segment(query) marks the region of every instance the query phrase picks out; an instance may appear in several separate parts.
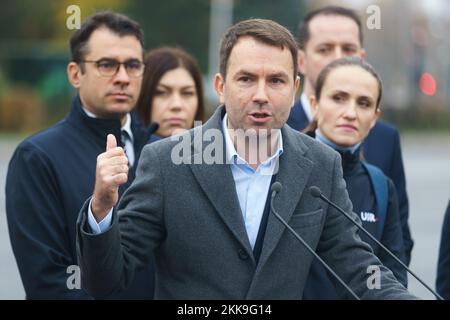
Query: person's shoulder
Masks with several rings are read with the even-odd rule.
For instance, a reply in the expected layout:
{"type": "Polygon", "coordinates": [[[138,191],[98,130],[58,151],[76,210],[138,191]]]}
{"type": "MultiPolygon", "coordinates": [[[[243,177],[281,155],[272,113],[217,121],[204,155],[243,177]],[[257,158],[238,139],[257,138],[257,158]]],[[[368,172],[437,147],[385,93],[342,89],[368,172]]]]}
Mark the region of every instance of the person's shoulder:
{"type": "Polygon", "coordinates": [[[394,183],[392,179],[383,173],[387,181],[388,187],[388,192],[390,195],[395,194],[397,197],[397,190],[394,183]]]}
{"type": "Polygon", "coordinates": [[[298,131],[287,126],[285,126],[285,132],[289,139],[295,141],[295,144],[307,155],[314,157],[330,158],[332,159],[340,155],[336,151],[331,148],[323,143],[320,142],[306,134],[298,131]]]}
{"type": "Polygon", "coordinates": [[[295,102],[292,108],[294,109],[299,108],[303,108],[302,104],[301,99],[299,99],[296,101],[295,102]]]}
{"type": "Polygon", "coordinates": [[[149,138],[147,144],[151,144],[162,139],[162,138],[155,134],[152,134],[149,138]]]}
{"type": "Polygon", "coordinates": [[[399,134],[399,131],[397,127],[392,124],[387,122],[383,120],[378,120],[375,125],[373,129],[370,131],[373,131],[375,133],[381,133],[385,135],[396,136],[400,135],[399,134]]]}
{"type": "Polygon", "coordinates": [[[65,120],[61,120],[61,121],[48,128],[42,130],[26,138],[17,146],[16,151],[27,152],[32,152],[45,154],[55,147],[55,142],[56,144],[60,137],[64,135],[65,120]]]}

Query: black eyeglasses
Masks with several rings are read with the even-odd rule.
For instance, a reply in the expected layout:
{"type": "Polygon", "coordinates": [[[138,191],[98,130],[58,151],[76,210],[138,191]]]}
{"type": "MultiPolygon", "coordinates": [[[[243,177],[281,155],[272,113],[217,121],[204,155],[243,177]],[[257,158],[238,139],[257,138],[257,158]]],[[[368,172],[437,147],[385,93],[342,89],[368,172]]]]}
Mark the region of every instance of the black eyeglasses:
{"type": "Polygon", "coordinates": [[[100,75],[104,77],[112,77],[117,74],[121,65],[124,65],[126,71],[129,76],[136,78],[142,76],[145,68],[145,64],[137,59],[131,59],[124,62],[120,62],[114,59],[101,59],[96,61],[84,60],[79,62],[86,63],[95,63],[97,69],[100,75]]]}

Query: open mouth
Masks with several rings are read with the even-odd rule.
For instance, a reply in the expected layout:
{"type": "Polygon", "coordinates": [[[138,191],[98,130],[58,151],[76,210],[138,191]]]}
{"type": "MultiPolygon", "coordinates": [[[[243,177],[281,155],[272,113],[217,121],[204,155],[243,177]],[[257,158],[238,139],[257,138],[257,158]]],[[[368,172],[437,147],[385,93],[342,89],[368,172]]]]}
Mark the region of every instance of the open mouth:
{"type": "Polygon", "coordinates": [[[262,125],[267,123],[271,118],[271,115],[267,113],[257,112],[256,112],[248,115],[249,120],[253,123],[258,125],[262,125]]]}
{"type": "Polygon", "coordinates": [[[263,111],[256,111],[258,112],[253,112],[248,114],[248,116],[249,120],[255,124],[260,125],[262,125],[269,121],[272,117],[272,116],[269,112],[263,111]]]}
{"type": "Polygon", "coordinates": [[[255,113],[251,115],[256,118],[265,118],[269,116],[270,115],[258,113],[255,113]]]}

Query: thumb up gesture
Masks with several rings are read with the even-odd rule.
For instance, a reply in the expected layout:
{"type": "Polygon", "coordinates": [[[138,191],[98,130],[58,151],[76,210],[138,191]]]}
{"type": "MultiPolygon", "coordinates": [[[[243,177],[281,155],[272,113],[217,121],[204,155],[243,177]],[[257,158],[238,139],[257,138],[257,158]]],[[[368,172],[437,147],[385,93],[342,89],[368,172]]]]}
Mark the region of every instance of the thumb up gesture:
{"type": "Polygon", "coordinates": [[[115,136],[108,133],[106,145],[106,151],[97,157],[96,174],[94,193],[92,199],[92,212],[97,221],[100,222],[116,204],[119,198],[119,187],[127,182],[128,178],[128,160],[124,151],[121,147],[117,147],[117,142],[115,136]]]}

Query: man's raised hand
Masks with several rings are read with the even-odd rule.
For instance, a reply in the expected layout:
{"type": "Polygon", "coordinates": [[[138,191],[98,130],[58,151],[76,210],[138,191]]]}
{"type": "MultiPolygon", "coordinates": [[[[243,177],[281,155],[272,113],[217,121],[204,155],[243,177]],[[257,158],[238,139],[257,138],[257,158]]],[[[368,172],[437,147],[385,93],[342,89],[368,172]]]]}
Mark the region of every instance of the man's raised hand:
{"type": "Polygon", "coordinates": [[[91,210],[98,223],[100,222],[117,203],[119,198],[119,187],[127,182],[128,178],[128,160],[122,147],[117,147],[117,142],[115,136],[108,133],[106,147],[106,151],[97,157],[96,177],[94,193],[92,199],[92,205],[91,210]]]}

